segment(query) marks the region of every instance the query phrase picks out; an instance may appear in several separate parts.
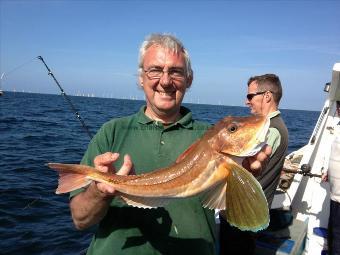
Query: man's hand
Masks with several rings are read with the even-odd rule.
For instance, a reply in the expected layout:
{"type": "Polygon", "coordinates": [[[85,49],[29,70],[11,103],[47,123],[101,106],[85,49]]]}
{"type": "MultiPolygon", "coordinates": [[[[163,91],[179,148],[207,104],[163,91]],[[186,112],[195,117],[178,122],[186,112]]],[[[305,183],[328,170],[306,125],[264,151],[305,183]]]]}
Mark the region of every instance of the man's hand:
{"type": "Polygon", "coordinates": [[[266,167],[267,161],[269,158],[271,154],[272,150],[270,146],[268,145],[266,145],[262,147],[262,148],[258,153],[251,157],[245,158],[242,163],[243,167],[245,168],[256,176],[257,175],[266,167]]]}
{"type": "MultiPolygon", "coordinates": [[[[106,214],[110,204],[112,198],[115,194],[115,189],[111,186],[107,184],[93,181],[85,191],[80,193],[72,198],[70,202],[71,213],[76,228],[81,230],[98,223],[106,214]]],[[[99,155],[94,159],[94,164],[98,171],[105,172],[115,173],[115,170],[112,164],[119,158],[119,154],[107,152],[107,153],[99,155]]],[[[133,169],[133,165],[129,156],[125,154],[124,158],[124,162],[117,174],[123,175],[127,175],[133,169]]]]}
{"type": "Polygon", "coordinates": [[[328,182],[328,172],[324,172],[326,173],[322,173],[321,180],[323,182],[328,182]]]}
{"type": "MultiPolygon", "coordinates": [[[[113,165],[114,162],[119,158],[119,154],[117,153],[106,152],[106,153],[96,156],[94,160],[94,164],[95,168],[102,172],[112,173],[116,173],[118,175],[127,175],[134,172],[133,167],[133,165],[131,159],[129,155],[125,155],[124,158],[124,162],[122,166],[117,173],[116,170],[113,165]]],[[[98,190],[106,196],[113,196],[115,192],[115,189],[111,186],[107,184],[98,182],[96,182],[96,186],[98,190]]]]}

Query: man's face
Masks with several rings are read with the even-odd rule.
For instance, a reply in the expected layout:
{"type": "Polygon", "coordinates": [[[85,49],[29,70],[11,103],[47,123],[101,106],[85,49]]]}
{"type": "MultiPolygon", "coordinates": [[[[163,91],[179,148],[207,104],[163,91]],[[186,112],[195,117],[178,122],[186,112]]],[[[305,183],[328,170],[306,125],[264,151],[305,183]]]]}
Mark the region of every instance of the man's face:
{"type": "Polygon", "coordinates": [[[246,98],[246,105],[249,107],[252,114],[264,114],[263,111],[263,105],[264,95],[266,94],[261,94],[253,95],[258,92],[258,85],[256,81],[253,81],[248,87],[248,95],[252,95],[252,98],[250,99],[246,98]]]}
{"type": "Polygon", "coordinates": [[[172,115],[178,113],[187,88],[191,85],[192,80],[191,78],[187,78],[185,60],[183,53],[175,54],[157,45],[154,45],[147,49],[144,59],[143,69],[146,71],[153,69],[163,70],[164,72],[159,79],[151,79],[143,70],[142,72],[139,78],[139,82],[145,93],[147,105],[147,111],[154,116],[159,117],[172,115]],[[182,79],[174,79],[170,77],[168,71],[171,70],[182,70],[186,76],[182,79]]]}

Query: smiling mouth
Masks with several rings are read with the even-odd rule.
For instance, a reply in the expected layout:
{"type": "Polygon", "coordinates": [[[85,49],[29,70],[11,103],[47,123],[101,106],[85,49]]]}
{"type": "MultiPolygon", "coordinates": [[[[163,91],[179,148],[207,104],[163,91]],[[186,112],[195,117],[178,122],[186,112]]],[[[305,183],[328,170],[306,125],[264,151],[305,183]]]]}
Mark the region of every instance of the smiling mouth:
{"type": "Polygon", "coordinates": [[[175,92],[176,91],[166,92],[156,91],[162,96],[172,96],[175,92]]]}

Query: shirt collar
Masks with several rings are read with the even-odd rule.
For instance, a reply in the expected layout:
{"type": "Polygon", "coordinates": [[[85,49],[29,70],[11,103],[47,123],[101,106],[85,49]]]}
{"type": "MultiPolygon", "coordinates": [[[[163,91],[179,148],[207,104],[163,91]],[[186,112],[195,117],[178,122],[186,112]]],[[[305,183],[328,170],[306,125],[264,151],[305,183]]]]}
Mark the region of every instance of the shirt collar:
{"type": "Polygon", "coordinates": [[[278,110],[275,111],[268,114],[269,119],[270,118],[272,118],[280,114],[280,111],[278,110]]]}
{"type": "MultiPolygon", "coordinates": [[[[187,108],[183,106],[181,106],[180,110],[182,117],[176,122],[166,127],[168,128],[178,124],[185,128],[192,128],[193,124],[192,123],[193,121],[192,116],[192,112],[187,108]]],[[[145,113],[146,105],[142,106],[137,114],[137,121],[141,124],[150,124],[155,122],[155,121],[146,116],[145,113]]]]}

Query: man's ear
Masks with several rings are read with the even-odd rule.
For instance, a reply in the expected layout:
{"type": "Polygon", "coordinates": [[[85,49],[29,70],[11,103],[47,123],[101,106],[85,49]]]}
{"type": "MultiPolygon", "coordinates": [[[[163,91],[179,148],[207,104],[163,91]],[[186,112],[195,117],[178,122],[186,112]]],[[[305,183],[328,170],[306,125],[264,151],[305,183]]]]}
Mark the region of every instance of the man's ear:
{"type": "Polygon", "coordinates": [[[268,92],[266,92],[265,97],[266,102],[271,102],[269,101],[273,100],[273,96],[272,93],[268,92]]]}
{"type": "Polygon", "coordinates": [[[143,79],[140,74],[138,78],[139,82],[139,84],[142,88],[143,86],[143,79]]]}
{"type": "Polygon", "coordinates": [[[193,81],[193,72],[187,79],[187,88],[190,88],[193,81]]]}

